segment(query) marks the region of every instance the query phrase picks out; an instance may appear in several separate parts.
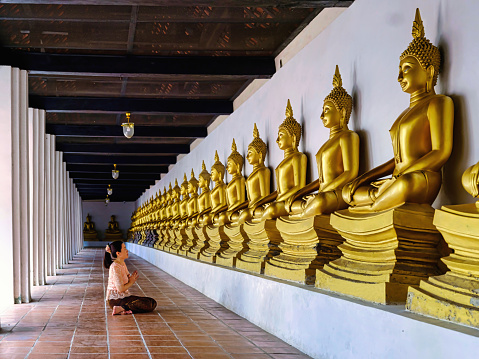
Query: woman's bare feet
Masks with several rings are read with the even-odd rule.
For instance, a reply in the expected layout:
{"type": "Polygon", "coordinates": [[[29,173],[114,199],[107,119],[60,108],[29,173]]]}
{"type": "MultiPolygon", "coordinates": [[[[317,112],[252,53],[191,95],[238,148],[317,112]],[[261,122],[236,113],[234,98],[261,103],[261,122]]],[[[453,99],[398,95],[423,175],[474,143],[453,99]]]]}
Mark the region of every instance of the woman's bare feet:
{"type": "Polygon", "coordinates": [[[113,307],[112,316],[117,315],[123,315],[132,314],[132,311],[130,310],[126,311],[123,307],[119,306],[115,306],[113,307]]]}

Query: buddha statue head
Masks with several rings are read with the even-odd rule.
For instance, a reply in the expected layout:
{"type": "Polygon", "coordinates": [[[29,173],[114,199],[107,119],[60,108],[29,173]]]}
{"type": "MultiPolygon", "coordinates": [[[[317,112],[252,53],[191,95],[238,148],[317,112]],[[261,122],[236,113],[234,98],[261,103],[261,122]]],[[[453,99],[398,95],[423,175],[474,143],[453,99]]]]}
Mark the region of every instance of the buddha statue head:
{"type": "Polygon", "coordinates": [[[180,195],[180,187],[179,187],[177,179],[175,179],[175,185],[172,189],[172,199],[175,200],[179,199],[180,195]]]}
{"type": "Polygon", "coordinates": [[[219,159],[219,157],[217,151],[215,151],[215,161],[211,169],[211,179],[215,182],[222,182],[224,177],[225,171],[225,167],[219,159]]]}
{"type": "Polygon", "coordinates": [[[299,144],[301,137],[302,129],[300,124],[296,120],[293,116],[293,112],[289,98],[288,100],[286,110],[286,117],[282,124],[279,126],[278,133],[278,137],[276,141],[280,149],[284,151],[291,148],[296,150],[299,144]]]}
{"type": "Polygon", "coordinates": [[[198,181],[195,177],[195,175],[193,169],[192,169],[191,173],[191,177],[188,183],[188,193],[190,193],[192,195],[196,195],[198,190],[198,181]]]}
{"type": "Polygon", "coordinates": [[[243,166],[244,160],[242,155],[237,151],[237,147],[234,139],[233,138],[232,147],[232,152],[228,158],[227,161],[227,170],[230,175],[233,175],[241,172],[243,166]]]}
{"type": "Polygon", "coordinates": [[[419,9],[416,9],[415,19],[413,23],[412,33],[413,39],[407,48],[400,56],[400,66],[398,80],[400,82],[402,90],[407,93],[412,94],[418,91],[426,92],[430,92],[436,84],[440,66],[440,53],[438,48],[431,43],[425,36],[425,32],[419,9]]]}
{"type": "Polygon", "coordinates": [[[352,109],[352,98],[342,86],[342,81],[338,66],[336,65],[335,73],[333,77],[333,89],[328,96],[324,99],[323,110],[321,116],[323,123],[326,128],[332,128],[338,126],[341,128],[348,124],[352,109]]]}
{"type": "Polygon", "coordinates": [[[204,160],[202,162],[202,170],[199,175],[199,187],[203,189],[209,189],[211,176],[209,175],[211,174],[207,171],[206,166],[204,160]]]}
{"type": "Polygon", "coordinates": [[[255,122],[253,133],[253,140],[248,146],[247,159],[250,164],[254,166],[254,165],[263,164],[267,151],[267,146],[265,142],[260,138],[259,132],[255,122]]]}
{"type": "MultiPolygon", "coordinates": [[[[471,195],[475,198],[479,197],[479,162],[474,165],[470,167],[463,173],[462,180],[462,184],[465,190],[471,195]]],[[[479,209],[479,201],[475,203],[479,209]]]]}
{"type": "Polygon", "coordinates": [[[188,196],[188,180],[185,172],[184,174],[184,178],[180,188],[180,193],[183,197],[183,199],[188,196]]]}

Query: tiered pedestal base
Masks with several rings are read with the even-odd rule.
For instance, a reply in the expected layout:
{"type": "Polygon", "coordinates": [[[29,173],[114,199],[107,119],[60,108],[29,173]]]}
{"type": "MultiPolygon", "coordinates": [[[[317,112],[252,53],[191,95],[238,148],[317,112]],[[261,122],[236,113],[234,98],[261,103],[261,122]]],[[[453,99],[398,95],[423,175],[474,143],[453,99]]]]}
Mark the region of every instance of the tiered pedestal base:
{"type": "Polygon", "coordinates": [[[441,236],[432,223],[434,211],[429,205],[405,204],[397,208],[381,212],[368,214],[362,213],[355,213],[348,210],[338,211],[331,215],[331,224],[346,241],[338,247],[342,252],[342,257],[324,266],[322,270],[317,270],[315,286],[319,288],[329,290],[373,302],[384,304],[402,303],[406,302],[408,286],[418,286],[421,279],[426,279],[430,276],[440,274],[437,264],[439,259],[439,253],[437,249],[441,236]]]}
{"type": "Polygon", "coordinates": [[[187,245],[188,239],[185,226],[183,224],[181,227],[177,229],[177,234],[176,232],[177,237],[179,240],[179,246],[177,250],[178,254],[186,256],[187,250],[188,252],[189,247],[184,248],[187,245]]]}
{"type": "Polygon", "coordinates": [[[206,228],[197,226],[198,227],[194,227],[194,231],[197,237],[197,239],[195,245],[191,248],[187,254],[187,256],[192,258],[199,259],[200,252],[205,245],[206,240],[207,242],[206,228]]]}
{"type": "Polygon", "coordinates": [[[195,228],[193,227],[186,227],[184,230],[185,234],[187,238],[185,243],[180,249],[178,253],[186,256],[190,253],[191,247],[192,249],[195,245],[197,240],[198,240],[198,236],[196,234],[195,228]]]}
{"type": "Polygon", "coordinates": [[[408,292],[407,309],[413,312],[479,328],[479,209],[473,204],[466,205],[443,206],[441,210],[436,210],[434,223],[443,236],[449,246],[455,252],[442,260],[450,271],[443,275],[434,277],[421,281],[419,288],[410,288],[408,292]]]}
{"type": "Polygon", "coordinates": [[[246,234],[243,229],[243,225],[238,225],[226,224],[224,227],[224,233],[228,239],[222,242],[222,246],[220,250],[216,256],[216,263],[219,264],[230,267],[236,267],[237,257],[242,254],[245,248],[243,244],[248,238],[246,234]]]}
{"type": "Polygon", "coordinates": [[[95,233],[83,233],[83,237],[85,241],[99,241],[98,235],[96,231],[95,233]]]}
{"type": "Polygon", "coordinates": [[[224,226],[217,227],[212,225],[205,226],[206,237],[207,239],[204,246],[201,251],[199,257],[200,260],[211,263],[216,263],[216,254],[221,247],[221,242],[228,239],[224,233],[224,226]]]}
{"type": "Polygon", "coordinates": [[[167,231],[165,231],[167,234],[167,241],[165,241],[163,248],[164,251],[166,251],[170,252],[172,247],[175,243],[176,238],[175,233],[175,229],[173,228],[168,228],[167,231]]]}
{"type": "Polygon", "coordinates": [[[276,226],[280,233],[283,240],[279,245],[281,253],[267,261],[265,265],[265,275],[298,282],[306,284],[315,284],[316,270],[323,268],[324,264],[328,263],[340,257],[341,253],[338,247],[344,240],[330,224],[330,215],[319,215],[313,217],[300,220],[289,219],[289,217],[282,217],[277,219],[276,226]]]}
{"type": "Polygon", "coordinates": [[[243,225],[243,229],[248,237],[249,239],[246,243],[247,250],[242,254],[239,257],[236,262],[236,268],[238,268],[258,273],[264,273],[264,262],[266,258],[279,254],[279,250],[278,246],[281,241],[281,237],[279,232],[276,227],[276,220],[267,220],[257,223],[247,222],[243,225]]]}
{"type": "Polygon", "coordinates": [[[178,253],[178,249],[181,247],[182,243],[182,237],[179,231],[179,229],[180,228],[176,227],[171,231],[172,235],[172,244],[170,248],[170,252],[174,253],[178,253]]]}

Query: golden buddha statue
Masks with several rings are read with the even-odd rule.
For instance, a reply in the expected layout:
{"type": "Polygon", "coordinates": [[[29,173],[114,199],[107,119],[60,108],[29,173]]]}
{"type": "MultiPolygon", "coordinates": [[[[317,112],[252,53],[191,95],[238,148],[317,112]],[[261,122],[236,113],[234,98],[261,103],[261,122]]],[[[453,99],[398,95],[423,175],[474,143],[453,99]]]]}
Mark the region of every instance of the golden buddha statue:
{"type": "Polygon", "coordinates": [[[349,207],[343,199],[341,191],[343,187],[357,177],[359,169],[359,136],[355,132],[348,129],[348,124],[352,109],[352,98],[342,86],[342,81],[338,66],[336,66],[333,82],[334,87],[330,94],[324,99],[323,110],[320,116],[324,126],[330,130],[330,137],[321,147],[316,155],[316,159],[318,171],[318,179],[307,185],[286,201],[286,210],[290,209],[291,214],[297,214],[297,217],[304,218],[322,214],[328,214],[340,209],[349,207]],[[299,200],[296,199],[319,189],[317,194],[305,197],[299,200]]]}
{"type": "Polygon", "coordinates": [[[197,217],[199,213],[198,194],[198,181],[195,177],[193,168],[191,172],[191,177],[188,183],[188,188],[187,186],[189,197],[187,207],[188,226],[195,226],[197,217]]]}
{"type": "Polygon", "coordinates": [[[110,220],[108,224],[108,228],[105,231],[105,239],[109,241],[118,239],[122,239],[122,232],[119,228],[119,225],[115,218],[115,215],[111,215],[110,220]]]}
{"type": "Polygon", "coordinates": [[[426,39],[423,24],[417,9],[412,34],[414,39],[400,57],[398,81],[403,91],[410,94],[410,105],[396,120],[390,130],[393,147],[394,158],[362,175],[343,188],[343,199],[352,206],[351,210],[371,212],[380,211],[396,207],[405,203],[432,204],[440,189],[442,181],[441,168],[448,159],[452,151],[454,110],[452,98],[442,95],[437,95],[434,90],[437,80],[440,64],[440,51],[426,39]],[[380,178],[392,174],[392,178],[376,181],[380,178]]]}
{"type": "Polygon", "coordinates": [[[264,161],[267,153],[267,145],[260,137],[259,132],[255,122],[253,132],[253,141],[248,146],[248,150],[246,158],[249,164],[253,166],[253,170],[246,180],[246,188],[249,201],[248,208],[243,211],[240,216],[239,222],[242,223],[253,218],[253,216],[260,217],[262,214],[263,210],[262,206],[258,207],[259,202],[270,194],[270,184],[271,172],[269,168],[264,165],[264,161]],[[257,208],[261,213],[255,213],[257,208]]]}
{"type": "Polygon", "coordinates": [[[180,192],[181,198],[182,198],[179,205],[180,218],[182,221],[186,221],[188,217],[188,200],[190,199],[188,189],[189,184],[187,177],[185,172],[184,176],[184,180],[181,185],[180,192]]]}
{"type": "Polygon", "coordinates": [[[176,178],[175,180],[175,185],[172,189],[172,193],[171,198],[172,196],[171,211],[171,220],[173,221],[177,221],[180,217],[180,200],[181,190],[178,184],[178,182],[176,178]]]}
{"type": "Polygon", "coordinates": [[[211,169],[211,178],[214,182],[214,186],[210,193],[211,203],[211,214],[213,218],[221,212],[227,209],[228,207],[226,200],[226,185],[224,182],[225,166],[220,162],[218,154],[216,150],[215,155],[215,161],[211,169]]]}
{"type": "Polygon", "coordinates": [[[204,161],[202,163],[202,170],[199,175],[199,182],[198,182],[201,192],[198,198],[198,206],[199,212],[198,217],[199,225],[203,226],[211,223],[211,215],[210,217],[211,208],[210,183],[211,176],[206,169],[204,161]]]}
{"type": "Polygon", "coordinates": [[[94,222],[91,221],[91,217],[88,213],[84,224],[83,230],[84,240],[90,241],[93,240],[98,240],[98,234],[95,228],[94,222]]]}
{"type": "Polygon", "coordinates": [[[232,147],[232,152],[227,160],[227,171],[232,177],[232,178],[226,187],[226,201],[228,206],[226,211],[222,212],[217,216],[215,218],[214,225],[221,225],[232,222],[237,222],[239,218],[238,211],[242,208],[246,207],[248,204],[245,199],[245,180],[241,173],[244,161],[242,155],[237,151],[237,147],[234,139],[233,138],[232,147]]]}
{"type": "Polygon", "coordinates": [[[423,24],[417,9],[412,34],[413,40],[400,57],[398,80],[403,91],[410,94],[410,106],[399,116],[390,129],[394,158],[382,165],[367,172],[342,188],[343,199],[352,206],[347,210],[340,210],[331,214],[330,224],[345,240],[339,247],[342,253],[340,258],[324,265],[323,269],[317,270],[315,287],[338,292],[381,304],[404,303],[408,295],[408,288],[418,286],[421,281],[441,273],[438,261],[441,256],[439,249],[442,237],[433,221],[435,212],[431,205],[438,193],[441,185],[441,168],[449,157],[452,149],[454,108],[451,98],[436,94],[434,90],[439,70],[440,60],[439,50],[426,39],[423,24]],[[377,180],[391,174],[392,178],[377,180]]]}
{"type": "MultiPolygon", "coordinates": [[[[289,100],[288,99],[286,110],[286,118],[280,126],[278,130],[278,136],[276,141],[280,149],[284,151],[284,160],[275,168],[277,187],[277,191],[272,197],[276,196],[276,200],[267,207],[262,215],[261,220],[272,219],[289,214],[289,210],[285,205],[287,200],[299,190],[305,186],[306,182],[307,156],[297,150],[301,137],[302,128],[293,116],[293,111],[289,100]]],[[[269,200],[267,196],[264,200],[269,200]]]]}

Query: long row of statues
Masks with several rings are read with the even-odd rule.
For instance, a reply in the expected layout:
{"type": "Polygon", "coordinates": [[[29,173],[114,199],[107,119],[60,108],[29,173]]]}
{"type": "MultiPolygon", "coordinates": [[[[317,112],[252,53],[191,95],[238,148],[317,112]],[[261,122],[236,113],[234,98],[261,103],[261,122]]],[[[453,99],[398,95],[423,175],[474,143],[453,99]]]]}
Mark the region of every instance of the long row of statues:
{"type": "MultiPolygon", "coordinates": [[[[271,171],[263,164],[268,150],[255,124],[246,157],[253,170],[246,180],[242,175],[243,157],[238,151],[234,140],[226,168],[232,179],[228,184],[224,183],[225,168],[217,153],[209,174],[203,161],[198,181],[192,169],[190,180],[185,174],[181,188],[177,182],[144,204],[133,213],[129,239],[136,243],[210,262],[307,284],[373,302],[386,304],[407,302],[407,307],[412,311],[479,327],[479,209],[474,205],[445,206],[440,210],[434,210],[431,205],[437,196],[442,183],[441,170],[452,152],[454,112],[452,98],[434,93],[440,66],[440,51],[426,39],[422,21],[418,9],[412,30],[413,40],[400,56],[398,81],[403,91],[410,95],[410,105],[399,116],[390,129],[394,158],[359,176],[359,136],[348,128],[352,107],[352,98],[343,87],[338,66],[333,77],[333,90],[324,100],[321,120],[331,134],[316,154],[318,179],[306,185],[307,156],[298,150],[302,132],[301,126],[293,116],[293,110],[288,99],[285,119],[278,129],[277,144],[284,153],[284,159],[275,167],[276,191],[270,192],[271,171]],[[215,184],[210,192],[210,180],[215,184]]],[[[474,196],[478,196],[478,164],[467,170],[463,177],[464,188],[474,196]]]]}

